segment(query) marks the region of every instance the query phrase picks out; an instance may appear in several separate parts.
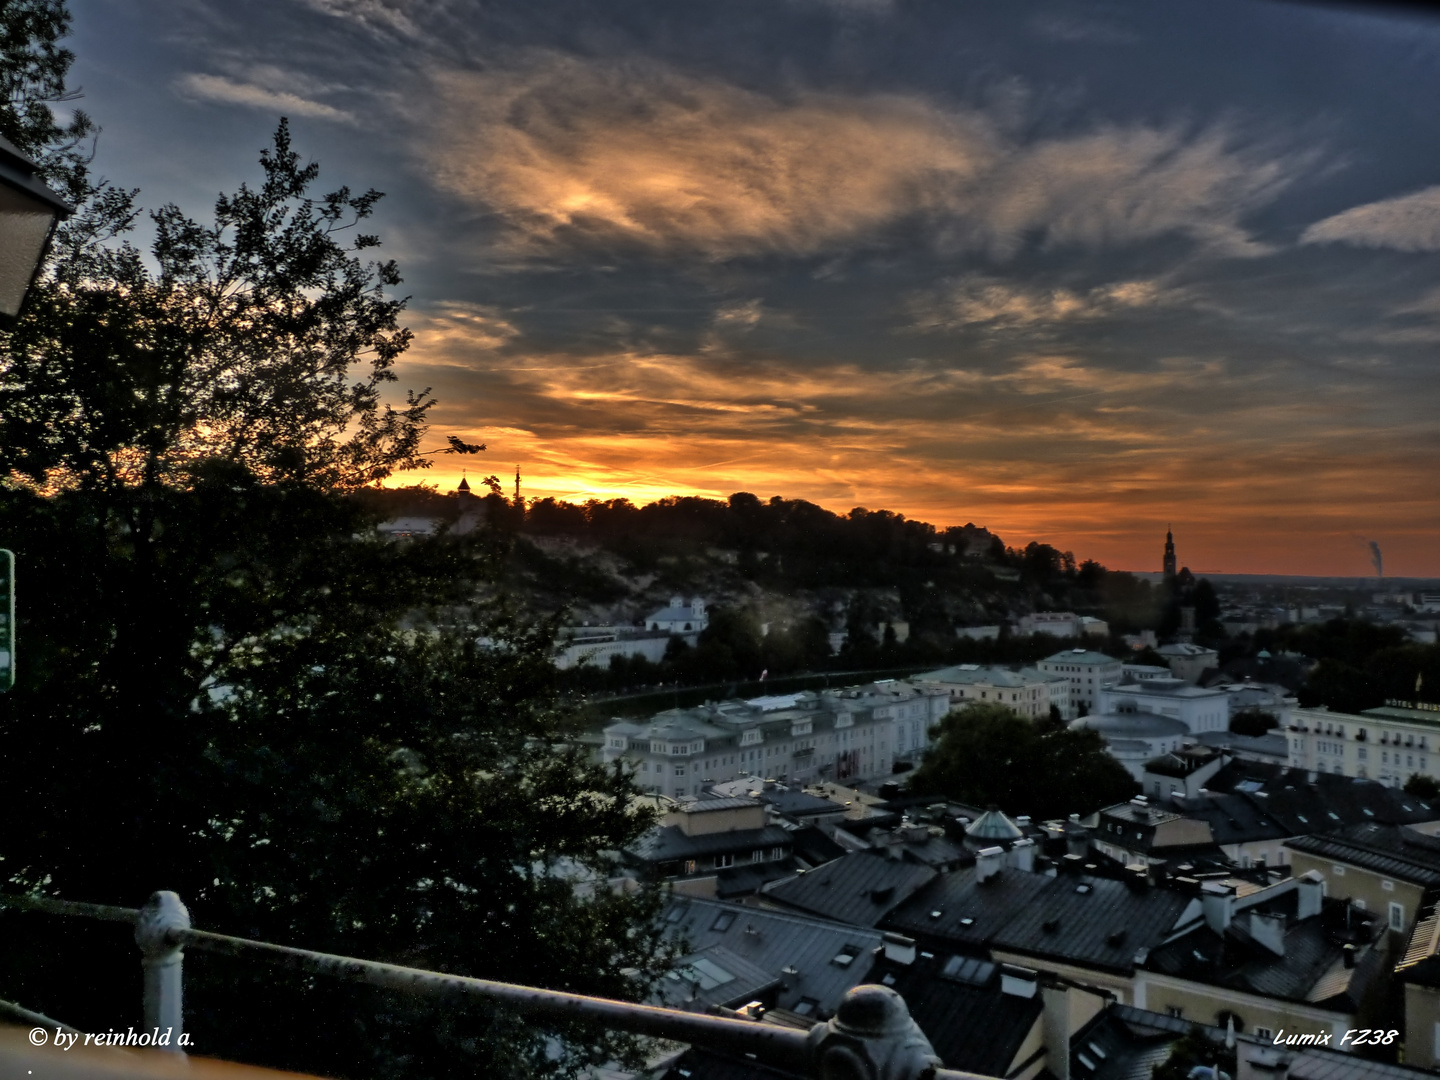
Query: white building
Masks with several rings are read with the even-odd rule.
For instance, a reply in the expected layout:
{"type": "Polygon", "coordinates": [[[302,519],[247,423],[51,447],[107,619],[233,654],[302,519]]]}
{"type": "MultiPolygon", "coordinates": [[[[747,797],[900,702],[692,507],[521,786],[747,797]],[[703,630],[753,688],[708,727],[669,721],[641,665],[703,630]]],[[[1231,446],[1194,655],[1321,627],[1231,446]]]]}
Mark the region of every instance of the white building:
{"type": "Polygon", "coordinates": [[[708,615],[706,611],[706,603],[702,598],[694,597],[686,604],[684,598],[678,595],[672,597],[668,607],[651,613],[643,622],[646,630],[680,634],[703,631],[708,625],[708,615]]]}
{"type": "Polygon", "coordinates": [[[1053,704],[1064,718],[1070,708],[1070,683],[1064,676],[1046,674],[1031,666],[1014,671],[1006,667],[962,664],[914,676],[910,681],[919,686],[942,690],[947,693],[952,707],[959,708],[971,702],[998,702],[1023,716],[1035,719],[1047,717],[1053,704]]]}
{"type": "Polygon", "coordinates": [[[664,657],[672,637],[678,636],[693,647],[698,642],[698,633],[676,634],[641,631],[633,627],[568,627],[556,645],[555,664],[558,669],[564,670],[584,664],[601,669],[608,668],[612,659],[618,656],[629,658],[641,657],[658,664],[664,657]]]}
{"type": "Polygon", "coordinates": [[[1156,650],[1166,661],[1175,677],[1182,679],[1190,683],[1197,683],[1205,670],[1215,667],[1218,661],[1218,654],[1215,650],[1188,643],[1176,643],[1161,646],[1156,650]]]}
{"type": "Polygon", "coordinates": [[[1227,730],[1230,719],[1229,697],[1224,690],[1200,688],[1174,677],[1166,679],[1155,678],[1137,682],[1112,685],[1099,691],[1097,713],[1129,715],[1143,713],[1171,718],[1180,721],[1189,733],[1196,734],[1227,730]]]}
{"type": "Polygon", "coordinates": [[[1142,782],[1145,764],[1157,757],[1180,750],[1188,740],[1189,732],[1180,720],[1151,713],[1136,712],[1127,714],[1111,713],[1094,714],[1073,721],[1071,726],[1089,728],[1098,732],[1105,741],[1107,751],[1123,765],[1138,782],[1142,782]]]}
{"type": "Polygon", "coordinates": [[[1286,708],[1282,723],[1289,746],[1289,763],[1292,768],[1377,780],[1393,787],[1402,786],[1410,776],[1417,774],[1440,781],[1440,705],[1418,702],[1395,702],[1356,714],[1331,712],[1323,708],[1286,708]]]}
{"type": "Polygon", "coordinates": [[[1039,662],[1036,666],[1043,674],[1064,676],[1070,683],[1069,712],[1061,711],[1064,719],[1074,719],[1081,709],[1091,713],[1097,709],[1099,691],[1106,686],[1119,682],[1122,674],[1122,662],[1099,652],[1077,648],[1057,653],[1039,662]]]}
{"type": "Polygon", "coordinates": [[[1021,617],[1017,622],[1017,632],[1021,635],[1043,634],[1063,638],[1074,638],[1089,635],[1107,637],[1109,633],[1108,624],[1102,620],[1087,616],[1080,616],[1070,612],[1037,612],[1021,617]]]}
{"type": "Polygon", "coordinates": [[[667,710],[647,721],[616,720],[604,729],[603,761],[626,760],[633,769],[643,790],[676,798],[697,794],[703,786],[753,776],[805,783],[844,780],[853,781],[891,775],[896,758],[922,753],[929,747],[929,729],[950,710],[946,693],[890,680],[837,691],[810,692],[716,703],[696,708],[667,710]]]}

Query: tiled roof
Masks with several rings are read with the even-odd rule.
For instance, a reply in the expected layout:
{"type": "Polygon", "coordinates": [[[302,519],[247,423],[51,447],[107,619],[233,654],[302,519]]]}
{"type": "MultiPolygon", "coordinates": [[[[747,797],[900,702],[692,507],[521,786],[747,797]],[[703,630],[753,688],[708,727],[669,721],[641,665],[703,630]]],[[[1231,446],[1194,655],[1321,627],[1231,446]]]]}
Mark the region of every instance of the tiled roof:
{"type": "Polygon", "coordinates": [[[1432,987],[1440,987],[1440,909],[1433,907],[1423,911],[1414,928],[1404,954],[1396,966],[1395,975],[1403,982],[1432,987]]]}
{"type": "Polygon", "coordinates": [[[764,894],[765,899],[815,915],[854,925],[874,927],[892,910],[937,876],[937,871],[928,866],[890,858],[878,852],[863,851],[851,854],[775,886],[764,894]]]}

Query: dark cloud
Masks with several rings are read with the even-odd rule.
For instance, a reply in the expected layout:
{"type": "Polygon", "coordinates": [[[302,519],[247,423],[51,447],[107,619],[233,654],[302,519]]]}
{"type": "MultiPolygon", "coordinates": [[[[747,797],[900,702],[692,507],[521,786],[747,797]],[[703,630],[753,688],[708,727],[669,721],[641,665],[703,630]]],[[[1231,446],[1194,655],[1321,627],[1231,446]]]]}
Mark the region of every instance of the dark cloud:
{"type": "Polygon", "coordinates": [[[1220,0],[1171,4],[826,0],[675,5],[657,1],[255,0],[241,8],[211,0],[75,0],[81,80],[106,131],[99,163],[114,179],[196,208],[253,171],[254,154],[282,112],[330,181],[389,191],[379,224],[408,278],[418,343],[399,374],[441,395],[438,433],[484,438],[499,461],[524,463],[528,491],[573,497],[748,490],[899,509],[941,522],[984,521],[1013,541],[1041,538],[1121,566],[1154,563],[1153,538],[1173,516],[1194,568],[1365,573],[1353,533],[1377,536],[1392,573],[1440,573],[1434,558],[1437,388],[1430,369],[1440,330],[1440,179],[1424,137],[1440,87],[1440,28],[1397,17],[1220,0]]]}

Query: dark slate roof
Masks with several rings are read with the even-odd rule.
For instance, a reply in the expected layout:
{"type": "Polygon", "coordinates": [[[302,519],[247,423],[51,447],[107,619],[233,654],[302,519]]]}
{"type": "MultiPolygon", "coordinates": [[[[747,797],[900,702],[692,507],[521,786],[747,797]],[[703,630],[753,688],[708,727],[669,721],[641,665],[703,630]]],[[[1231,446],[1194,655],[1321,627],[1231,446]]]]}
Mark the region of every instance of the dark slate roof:
{"type": "Polygon", "coordinates": [[[761,791],[757,797],[774,808],[781,815],[798,821],[808,818],[844,812],[844,807],[831,800],[819,797],[809,793],[782,787],[776,789],[761,791]]]}
{"type": "Polygon", "coordinates": [[[1192,798],[1172,800],[1172,805],[1185,817],[1207,822],[1216,845],[1240,844],[1253,841],[1281,839],[1294,834],[1274,816],[1262,802],[1257,802],[1237,793],[1208,793],[1192,798]]]}
{"type": "Polygon", "coordinates": [[[709,856],[730,852],[747,852],[756,849],[790,845],[791,832],[779,826],[767,826],[761,829],[733,830],[688,836],[677,825],[656,827],[646,832],[627,850],[628,854],[647,862],[660,862],[709,856]]]}
{"type": "Polygon", "coordinates": [[[663,1075],[663,1080],[801,1080],[800,1074],[782,1071],[762,1065],[753,1060],[703,1049],[691,1048],[675,1061],[663,1075]]]}
{"type": "Polygon", "coordinates": [[[928,866],[891,858],[879,852],[863,851],[851,854],[772,887],[764,895],[767,900],[840,922],[869,927],[875,926],[892,910],[937,876],[937,871],[928,866]]]}
{"type": "Polygon", "coordinates": [[[1345,829],[1330,835],[1297,837],[1286,842],[1286,846],[1299,851],[1366,869],[1384,876],[1416,884],[1428,889],[1440,887],[1440,840],[1402,826],[1366,824],[1345,829]]]}
{"type": "Polygon", "coordinates": [[[769,861],[739,865],[716,872],[717,883],[716,892],[721,900],[753,895],[758,892],[768,883],[794,876],[801,869],[795,859],[791,858],[779,861],[769,861]]]}
{"type": "Polygon", "coordinates": [[[1154,1066],[1168,1059],[1172,1043],[1180,1036],[1169,1031],[1141,1032],[1122,1021],[1112,1008],[1104,1011],[1089,1025],[1073,1035],[1070,1042],[1071,1080],[1151,1080],[1154,1066]]]}
{"type": "Polygon", "coordinates": [[[885,927],[929,939],[940,940],[973,949],[984,949],[997,933],[1052,880],[1042,875],[1005,868],[982,883],[977,884],[975,867],[968,867],[939,877],[910,899],[896,908],[884,922],[885,927]]]}
{"type": "Polygon", "coordinates": [[[1375,822],[1387,824],[1417,824],[1440,819],[1440,808],[1379,782],[1325,773],[1310,774],[1286,766],[1236,759],[1205,783],[1208,791],[1238,793],[1272,816],[1293,836],[1335,830],[1351,825],[1375,822]]]}
{"type": "Polygon", "coordinates": [[[1047,881],[1047,885],[1024,904],[994,937],[990,947],[1111,971],[1128,972],[1134,969],[1136,952],[1154,947],[1166,937],[1189,902],[1187,897],[1166,890],[1138,887],[1134,883],[1095,877],[1063,874],[1047,881]]]}
{"type": "Polygon", "coordinates": [[[677,897],[668,901],[661,925],[668,934],[681,937],[693,952],[716,944],[763,970],[781,977],[782,984],[775,1003],[780,1007],[793,1010],[806,997],[817,1003],[816,1020],[830,1015],[848,989],[865,982],[873,961],[873,951],[882,944],[882,935],[877,931],[844,925],[800,915],[711,900],[677,897]],[[833,962],[848,949],[854,958],[847,965],[833,962]]]}
{"type": "Polygon", "coordinates": [[[988,976],[979,986],[943,974],[952,957],[944,953],[934,956],[919,956],[911,966],[879,960],[870,979],[892,987],[905,999],[911,1015],[925,1033],[946,1067],[993,1077],[1004,1077],[1043,1012],[1043,997],[1038,993],[1030,999],[1002,993],[997,965],[982,965],[988,976]]]}
{"type": "Polygon", "coordinates": [[[688,955],[676,963],[666,975],[657,982],[655,996],[661,1004],[675,1008],[690,1008],[700,1012],[696,1005],[717,1005],[732,1008],[743,1006],[779,984],[780,978],[735,954],[721,945],[713,944],[688,955]]]}
{"type": "Polygon", "coordinates": [[[817,827],[809,826],[795,831],[791,834],[794,855],[812,867],[817,867],[840,857],[847,853],[847,849],[835,842],[832,838],[817,827]]]}
{"type": "Polygon", "coordinates": [[[1240,912],[1226,934],[1218,934],[1202,923],[1189,933],[1150,952],[1144,967],[1191,981],[1348,1012],[1356,1011],[1367,987],[1380,970],[1383,961],[1378,952],[1362,943],[1360,956],[1353,970],[1344,968],[1342,944],[1324,916],[1315,916],[1288,926],[1285,937],[1285,956],[1278,957],[1253,942],[1249,935],[1247,912],[1240,912]]]}

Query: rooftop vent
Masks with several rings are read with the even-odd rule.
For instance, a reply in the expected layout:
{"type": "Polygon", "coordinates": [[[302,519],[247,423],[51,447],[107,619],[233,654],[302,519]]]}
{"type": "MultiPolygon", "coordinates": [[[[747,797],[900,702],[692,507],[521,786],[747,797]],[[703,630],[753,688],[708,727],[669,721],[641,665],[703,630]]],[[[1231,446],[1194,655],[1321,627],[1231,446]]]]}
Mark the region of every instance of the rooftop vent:
{"type": "Polygon", "coordinates": [[[1054,933],[1058,931],[1060,923],[1058,919],[1050,919],[1042,922],[1042,930],[1047,933],[1054,933]]]}

